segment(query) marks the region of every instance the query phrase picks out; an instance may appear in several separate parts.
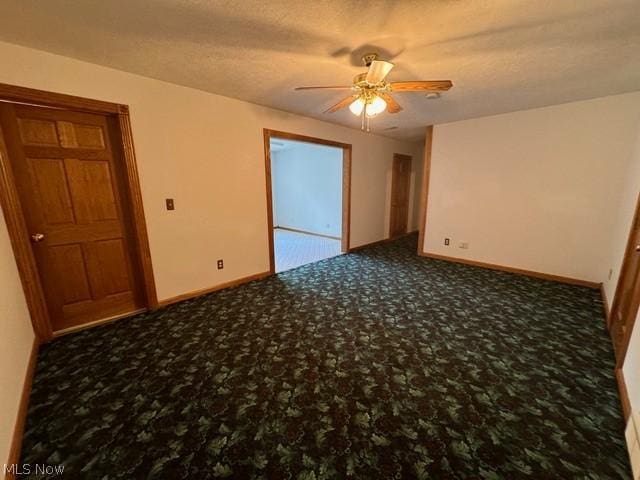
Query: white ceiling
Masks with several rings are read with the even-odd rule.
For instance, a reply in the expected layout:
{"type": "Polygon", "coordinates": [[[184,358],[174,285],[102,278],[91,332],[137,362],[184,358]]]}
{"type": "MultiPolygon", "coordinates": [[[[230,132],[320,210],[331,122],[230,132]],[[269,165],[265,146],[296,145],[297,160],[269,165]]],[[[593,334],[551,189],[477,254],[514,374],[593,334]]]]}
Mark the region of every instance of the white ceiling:
{"type": "Polygon", "coordinates": [[[345,96],[339,92],[293,92],[293,86],[350,84],[352,77],[361,71],[359,56],[373,48],[397,64],[388,80],[452,79],[454,88],[437,100],[427,100],[421,93],[401,93],[394,96],[405,110],[397,115],[385,114],[371,122],[373,132],[406,139],[421,139],[427,125],[631,91],[640,90],[640,0],[374,0],[370,1],[236,0],[1,0],[0,5],[0,39],[272,107],[358,128],[360,121],[346,110],[335,114],[322,114],[323,110],[345,96]]]}

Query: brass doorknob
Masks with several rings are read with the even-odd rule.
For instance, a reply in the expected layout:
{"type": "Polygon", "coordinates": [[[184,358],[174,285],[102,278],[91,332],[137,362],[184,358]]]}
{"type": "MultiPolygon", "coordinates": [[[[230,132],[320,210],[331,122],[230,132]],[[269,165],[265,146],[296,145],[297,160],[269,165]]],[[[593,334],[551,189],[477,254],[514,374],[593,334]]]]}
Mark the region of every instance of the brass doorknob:
{"type": "Polygon", "coordinates": [[[640,252],[640,244],[638,245],[636,245],[635,250],[636,252],[640,252]]]}
{"type": "Polygon", "coordinates": [[[36,233],[31,235],[31,239],[33,243],[37,243],[42,241],[44,238],[45,237],[44,234],[40,233],[36,233]]]}

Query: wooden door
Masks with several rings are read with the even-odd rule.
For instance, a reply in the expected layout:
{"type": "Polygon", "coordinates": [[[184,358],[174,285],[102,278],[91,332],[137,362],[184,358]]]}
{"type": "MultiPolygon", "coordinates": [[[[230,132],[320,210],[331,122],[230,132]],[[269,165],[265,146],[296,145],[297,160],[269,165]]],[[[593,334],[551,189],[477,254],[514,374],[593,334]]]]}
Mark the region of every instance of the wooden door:
{"type": "Polygon", "coordinates": [[[139,310],[144,306],[141,276],[132,239],[132,223],[124,181],[125,173],[120,162],[115,161],[121,150],[113,117],[6,103],[0,105],[0,121],[42,286],[54,331],[139,310]]]}
{"type": "Polygon", "coordinates": [[[634,220],[628,241],[627,248],[612,308],[610,322],[610,331],[617,357],[624,356],[624,352],[630,331],[633,325],[640,301],[640,216],[637,211],[634,220]]]}
{"type": "Polygon", "coordinates": [[[389,237],[394,238],[403,235],[407,233],[409,206],[410,179],[411,173],[411,157],[395,153],[393,162],[390,217],[390,232],[389,237]]]}

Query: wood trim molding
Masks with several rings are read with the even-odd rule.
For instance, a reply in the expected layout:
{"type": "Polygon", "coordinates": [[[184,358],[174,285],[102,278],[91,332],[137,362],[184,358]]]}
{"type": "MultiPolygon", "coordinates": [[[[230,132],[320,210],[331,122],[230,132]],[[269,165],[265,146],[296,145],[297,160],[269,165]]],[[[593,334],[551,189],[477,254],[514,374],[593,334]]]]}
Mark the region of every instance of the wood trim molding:
{"type": "Polygon", "coordinates": [[[351,145],[342,146],[343,150],[343,173],[342,177],[343,181],[342,206],[342,240],[341,249],[342,253],[348,253],[350,250],[350,230],[351,208],[351,183],[352,161],[352,149],[351,145]]]}
{"type": "MultiPolygon", "coordinates": [[[[636,302],[636,307],[631,311],[635,312],[632,314],[622,342],[620,345],[618,352],[616,352],[616,363],[618,368],[623,368],[624,363],[633,331],[636,321],[638,309],[636,302]]],[[[640,294],[640,292],[636,292],[636,296],[640,294]]],[[[613,316],[610,314],[609,319],[613,316]]],[[[640,299],[636,299],[637,303],[640,299]]]]}
{"type": "MultiPolygon", "coordinates": [[[[9,456],[7,461],[7,465],[18,464],[20,460],[21,450],[29,403],[33,380],[35,372],[40,344],[37,337],[35,337],[32,346],[25,376],[14,429],[10,447],[9,456]]],[[[16,478],[13,473],[7,473],[6,480],[12,480],[16,478]]]]}
{"type": "Polygon", "coordinates": [[[336,147],[344,149],[351,149],[352,145],[347,143],[343,143],[331,140],[324,139],[316,137],[308,136],[294,133],[275,130],[269,129],[264,129],[264,131],[269,133],[269,137],[277,138],[281,139],[298,141],[336,147]]]}
{"type": "Polygon", "coordinates": [[[0,83],[0,99],[11,102],[26,103],[57,108],[61,108],[87,112],[109,114],[117,114],[121,112],[122,106],[116,103],[109,102],[91,99],[70,95],[0,83]]]}
{"type": "Polygon", "coordinates": [[[19,274],[35,335],[39,339],[45,341],[51,339],[53,334],[50,319],[35,260],[29,240],[29,236],[15,183],[1,126],[0,129],[0,202],[4,215],[10,240],[14,253],[19,274]]]}
{"type": "Polygon", "coordinates": [[[185,293],[177,296],[162,300],[159,303],[160,307],[165,307],[169,305],[194,298],[224,289],[236,287],[249,282],[263,279],[272,275],[272,271],[267,271],[223,283],[215,286],[185,293]]]}
{"type": "Polygon", "coordinates": [[[129,203],[133,220],[133,227],[138,255],[139,266],[144,279],[144,288],[147,306],[151,309],[155,309],[159,307],[153,270],[142,197],[134,146],[128,106],[120,105],[121,110],[118,114],[118,120],[122,142],[124,161],[126,169],[129,203]]]}
{"type": "Polygon", "coordinates": [[[387,238],[380,240],[364,244],[351,248],[350,253],[358,251],[379,245],[394,241],[395,240],[418,233],[418,230],[413,230],[397,237],[391,238],[387,238]]]}
{"type": "Polygon", "coordinates": [[[453,257],[430,253],[421,253],[421,256],[428,258],[447,261],[457,263],[495,270],[524,275],[537,278],[586,287],[596,289],[600,289],[600,283],[584,280],[550,274],[522,269],[506,266],[453,257]]]}
{"type": "Polygon", "coordinates": [[[631,405],[626,384],[622,367],[616,367],[615,373],[622,409],[625,421],[627,421],[631,413],[631,405]]]}
{"type": "MultiPolygon", "coordinates": [[[[627,274],[632,256],[636,254],[635,248],[634,233],[635,228],[640,222],[640,193],[637,199],[633,218],[630,226],[622,264],[618,278],[614,296],[607,319],[607,325],[610,330],[612,323],[619,315],[618,311],[620,307],[620,303],[624,294],[623,281],[627,274]]],[[[623,367],[631,338],[636,321],[638,309],[640,304],[640,289],[636,287],[636,291],[632,292],[631,307],[628,312],[629,318],[628,324],[621,344],[615,353],[616,357],[616,364],[619,369],[623,367]]]]}
{"type": "Polygon", "coordinates": [[[417,250],[419,255],[424,254],[424,243],[426,228],[428,201],[428,199],[431,165],[431,159],[433,140],[433,133],[434,127],[431,125],[426,128],[424,151],[424,158],[422,182],[420,195],[419,230],[418,245],[417,250]]]}
{"type": "Polygon", "coordinates": [[[115,322],[116,321],[124,318],[128,318],[148,311],[148,308],[140,308],[142,309],[135,310],[121,314],[97,320],[69,327],[64,329],[58,330],[53,333],[53,338],[56,338],[81,331],[87,329],[97,326],[115,322]]]}
{"type": "MultiPolygon", "coordinates": [[[[126,173],[125,179],[132,219],[132,224],[144,287],[147,306],[152,309],[157,308],[158,304],[141,194],[129,114],[129,107],[125,105],[5,84],[0,84],[0,100],[78,111],[108,115],[117,120],[117,126],[122,145],[122,160],[126,173]]],[[[22,209],[2,132],[0,128],[0,201],[6,222],[35,334],[41,342],[49,340],[54,336],[37,268],[29,240],[22,209]]]]}
{"type": "Polygon", "coordinates": [[[387,243],[392,241],[393,239],[389,238],[385,238],[385,239],[380,240],[352,247],[350,253],[352,253],[363,250],[368,248],[387,243]]]}
{"type": "Polygon", "coordinates": [[[603,305],[603,309],[607,327],[609,324],[610,312],[608,300],[604,286],[604,284],[600,282],[600,290],[601,300],[603,305]]]}
{"type": "Polygon", "coordinates": [[[289,231],[299,233],[326,238],[336,240],[341,240],[341,237],[337,237],[324,234],[321,234],[304,230],[287,227],[279,226],[274,226],[274,230],[277,229],[289,231]]]}
{"type": "Polygon", "coordinates": [[[275,274],[275,260],[273,230],[273,208],[272,201],[273,197],[272,184],[270,142],[271,138],[286,139],[335,147],[343,149],[342,202],[342,236],[341,249],[342,253],[349,253],[350,247],[351,190],[352,152],[352,145],[344,143],[282,131],[272,130],[264,128],[263,133],[265,168],[265,172],[267,211],[267,224],[270,272],[275,274]]]}
{"type": "Polygon", "coordinates": [[[263,132],[264,152],[265,164],[265,170],[267,213],[267,230],[269,254],[269,273],[273,276],[275,273],[275,255],[274,246],[273,223],[272,177],[271,172],[271,162],[270,143],[271,135],[270,130],[264,129],[263,132]]]}
{"type": "Polygon", "coordinates": [[[626,275],[629,268],[629,260],[635,253],[635,246],[633,243],[633,238],[634,226],[637,225],[640,220],[640,193],[637,199],[633,218],[629,228],[623,261],[619,273],[613,300],[610,310],[611,314],[609,318],[612,319],[618,310],[622,295],[623,284],[623,280],[626,275]]]}

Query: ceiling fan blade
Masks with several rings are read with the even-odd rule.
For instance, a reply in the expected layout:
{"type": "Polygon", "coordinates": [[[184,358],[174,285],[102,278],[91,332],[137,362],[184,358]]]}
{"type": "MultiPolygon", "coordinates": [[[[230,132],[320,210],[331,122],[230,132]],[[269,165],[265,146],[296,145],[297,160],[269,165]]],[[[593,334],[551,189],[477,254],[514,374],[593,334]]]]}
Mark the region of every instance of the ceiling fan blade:
{"type": "Polygon", "coordinates": [[[373,60],[370,65],[367,73],[366,80],[369,84],[376,84],[382,81],[387,76],[394,66],[394,64],[386,61],[377,60],[373,60]]]}
{"type": "Polygon", "coordinates": [[[392,114],[399,113],[402,109],[402,107],[387,93],[378,93],[378,94],[387,104],[387,111],[392,114]]]}
{"type": "Polygon", "coordinates": [[[399,92],[404,91],[448,91],[453,85],[450,80],[441,80],[439,81],[416,81],[394,82],[390,83],[391,90],[399,92]]]}
{"type": "Polygon", "coordinates": [[[350,105],[357,97],[356,95],[352,95],[345,98],[339,102],[335,104],[326,110],[325,111],[324,113],[333,113],[337,111],[350,105]]]}
{"type": "Polygon", "coordinates": [[[353,87],[351,86],[306,86],[302,87],[295,87],[294,90],[304,90],[323,89],[344,90],[349,90],[353,87]]]}

